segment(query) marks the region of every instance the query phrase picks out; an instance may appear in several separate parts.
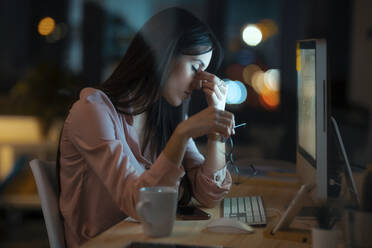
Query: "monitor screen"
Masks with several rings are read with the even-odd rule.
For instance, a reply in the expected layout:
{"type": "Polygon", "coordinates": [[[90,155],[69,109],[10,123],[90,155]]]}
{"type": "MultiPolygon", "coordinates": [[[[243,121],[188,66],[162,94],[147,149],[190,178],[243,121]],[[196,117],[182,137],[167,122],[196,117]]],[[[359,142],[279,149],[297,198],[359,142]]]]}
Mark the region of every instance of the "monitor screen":
{"type": "Polygon", "coordinates": [[[298,75],[298,140],[299,146],[315,160],[316,158],[316,101],[315,96],[316,92],[315,81],[315,49],[300,49],[300,72],[298,75]]]}

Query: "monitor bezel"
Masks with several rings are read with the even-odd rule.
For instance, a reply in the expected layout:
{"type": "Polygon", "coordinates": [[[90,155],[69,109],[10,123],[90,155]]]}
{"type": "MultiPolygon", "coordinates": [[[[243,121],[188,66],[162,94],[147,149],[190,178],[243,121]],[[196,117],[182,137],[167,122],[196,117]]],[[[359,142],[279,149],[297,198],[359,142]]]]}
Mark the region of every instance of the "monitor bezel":
{"type": "MultiPolygon", "coordinates": [[[[315,106],[316,143],[315,158],[313,158],[299,143],[299,134],[298,117],[297,120],[297,143],[296,168],[302,182],[306,184],[316,184],[316,192],[315,197],[319,199],[326,200],[328,195],[328,182],[327,143],[328,121],[329,119],[327,97],[328,93],[327,80],[327,59],[326,40],[322,39],[312,39],[310,40],[301,40],[297,41],[298,45],[298,49],[315,49],[315,106]]],[[[297,108],[298,106],[298,97],[297,99],[297,108]]]]}

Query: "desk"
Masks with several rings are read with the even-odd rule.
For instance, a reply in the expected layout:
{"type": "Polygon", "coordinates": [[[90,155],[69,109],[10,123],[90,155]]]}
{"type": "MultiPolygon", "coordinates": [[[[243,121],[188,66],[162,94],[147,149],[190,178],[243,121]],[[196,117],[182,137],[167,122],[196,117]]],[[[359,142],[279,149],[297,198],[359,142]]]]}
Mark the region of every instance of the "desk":
{"type": "MultiPolygon", "coordinates": [[[[169,243],[201,245],[219,245],[229,247],[273,247],[277,248],[300,247],[310,247],[312,245],[281,240],[264,238],[264,232],[265,228],[255,228],[254,234],[225,234],[208,232],[205,228],[211,220],[201,221],[177,221],[175,223],[172,235],[164,238],[152,238],[143,234],[141,224],[122,221],[89,241],[82,246],[85,248],[118,247],[122,247],[130,241],[139,241],[163,243],[169,243]]],[[[274,208],[283,211],[292,198],[300,186],[295,182],[273,181],[266,179],[246,179],[240,179],[243,183],[239,185],[233,185],[228,196],[240,196],[250,194],[263,196],[264,202],[266,208],[274,208]]],[[[212,215],[212,219],[220,218],[220,205],[212,209],[205,209],[212,215]]],[[[276,219],[268,214],[270,224],[276,219]]]]}

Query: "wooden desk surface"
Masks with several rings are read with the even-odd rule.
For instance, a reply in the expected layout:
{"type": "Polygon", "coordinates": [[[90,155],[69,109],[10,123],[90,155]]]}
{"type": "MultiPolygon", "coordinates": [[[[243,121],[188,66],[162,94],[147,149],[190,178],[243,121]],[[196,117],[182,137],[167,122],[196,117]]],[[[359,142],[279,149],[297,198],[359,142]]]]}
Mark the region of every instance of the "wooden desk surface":
{"type": "MultiPolygon", "coordinates": [[[[185,221],[177,220],[174,226],[172,235],[164,238],[152,238],[143,234],[141,223],[136,223],[123,221],[112,227],[83,245],[84,248],[105,247],[123,247],[131,241],[138,241],[164,243],[182,244],[211,246],[214,245],[230,247],[273,247],[277,248],[300,247],[310,247],[312,245],[282,240],[265,238],[263,233],[266,228],[255,228],[254,234],[233,234],[213,233],[206,230],[206,226],[212,220],[198,221],[185,221]]],[[[269,224],[275,220],[277,216],[271,215],[276,212],[269,209],[275,209],[283,211],[288,204],[300,186],[295,182],[288,182],[274,181],[252,178],[254,179],[244,179],[242,184],[233,186],[228,196],[259,195],[263,196],[265,206],[268,213],[269,224]]],[[[220,205],[212,209],[205,209],[212,215],[212,219],[220,218],[220,205]]]]}

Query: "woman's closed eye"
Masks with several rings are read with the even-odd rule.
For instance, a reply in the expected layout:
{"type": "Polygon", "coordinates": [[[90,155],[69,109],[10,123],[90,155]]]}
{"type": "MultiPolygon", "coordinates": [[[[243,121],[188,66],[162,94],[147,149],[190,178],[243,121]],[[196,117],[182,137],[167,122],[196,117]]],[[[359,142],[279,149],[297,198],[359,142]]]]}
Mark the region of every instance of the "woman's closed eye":
{"type": "Polygon", "coordinates": [[[193,73],[197,73],[198,70],[197,70],[195,66],[191,66],[193,71],[195,72],[193,73]]]}

